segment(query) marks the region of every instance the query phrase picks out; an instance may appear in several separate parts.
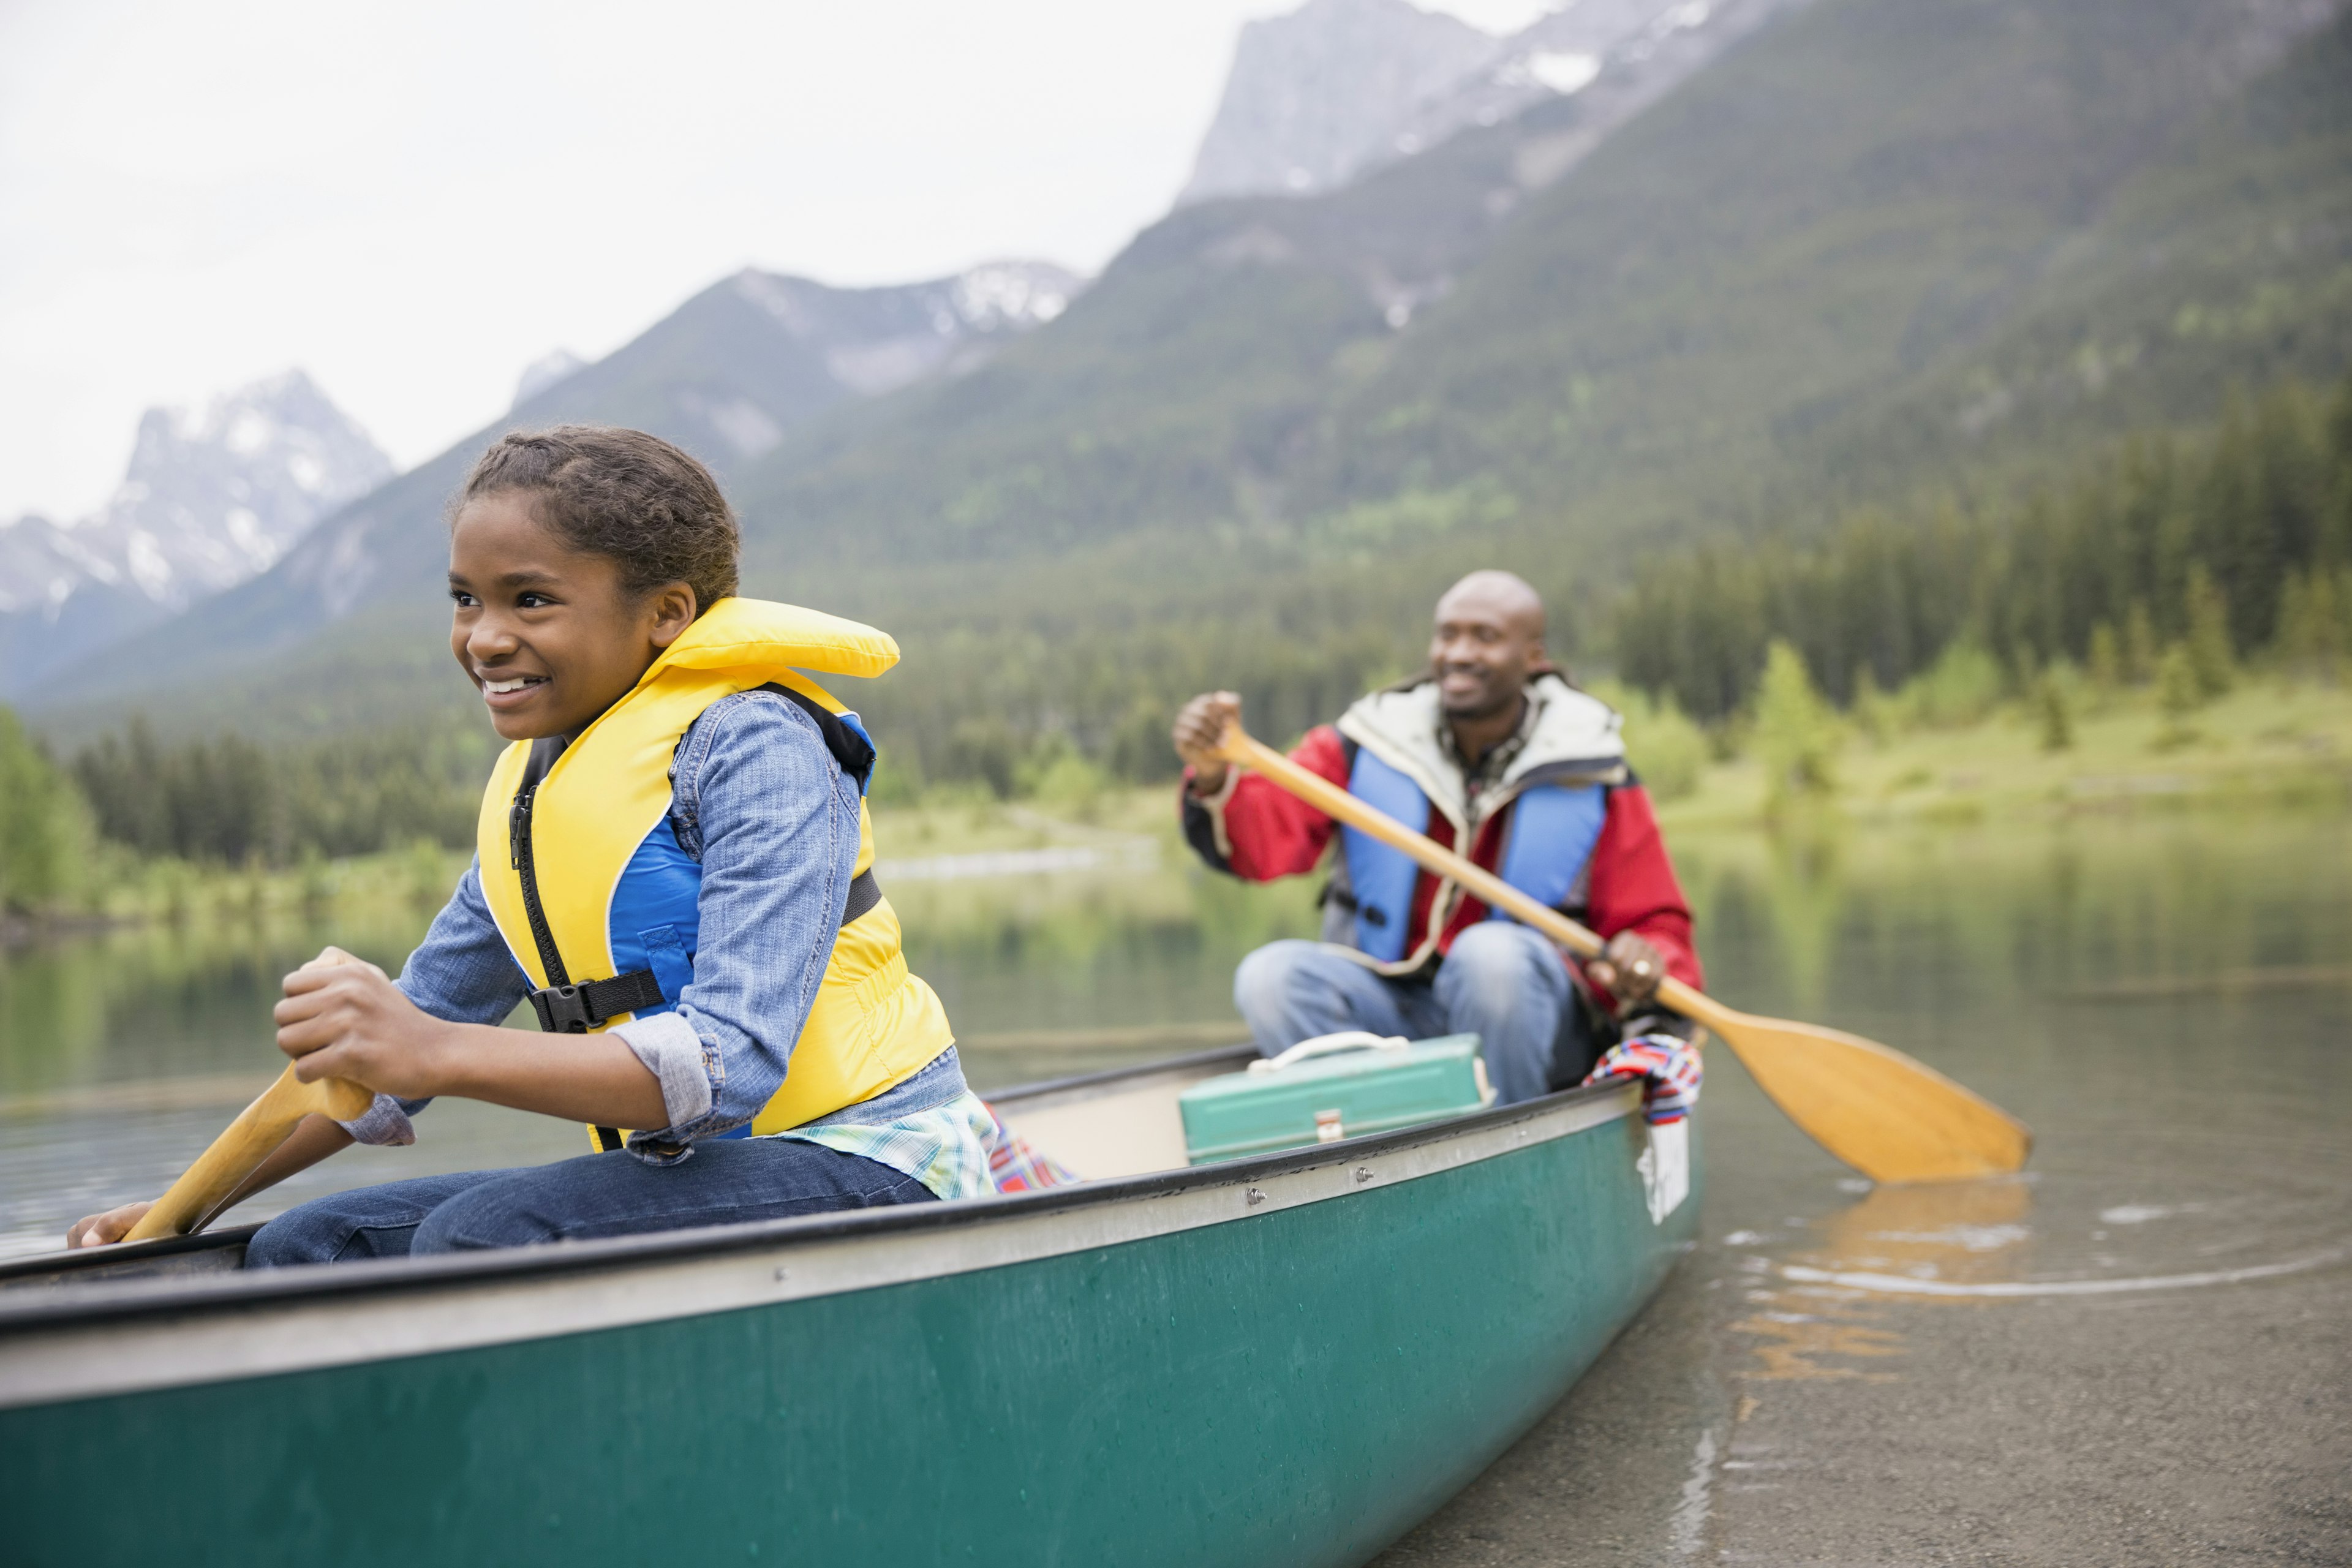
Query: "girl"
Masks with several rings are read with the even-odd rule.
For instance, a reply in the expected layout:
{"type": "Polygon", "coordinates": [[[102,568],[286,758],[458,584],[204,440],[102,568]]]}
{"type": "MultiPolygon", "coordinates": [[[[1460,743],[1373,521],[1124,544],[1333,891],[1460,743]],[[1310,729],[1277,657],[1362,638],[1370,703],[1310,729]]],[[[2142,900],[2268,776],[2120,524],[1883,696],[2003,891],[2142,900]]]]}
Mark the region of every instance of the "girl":
{"type": "MultiPolygon", "coordinates": [[[[477,858],[395,981],[332,950],[285,980],[277,1037],[305,1079],[341,1077],[376,1092],[372,1110],[350,1123],[311,1116],[229,1201],[235,1203],[350,1144],[412,1142],[411,1118],[433,1097],[449,1093],[583,1121],[599,1152],[542,1167],[428,1177],[335,1194],[279,1215],[253,1238],[248,1268],[595,1237],[986,1194],[988,1112],[966,1087],[940,1000],[904,963],[896,916],[873,880],[870,822],[862,801],[875,753],[857,719],[796,669],[876,676],[897,661],[896,644],[877,630],[792,606],[736,598],[738,527],[709,472],[677,447],[635,430],[568,426],[500,439],[471,470],[450,519],[451,649],[509,742],[483,799],[477,858]],[[526,998],[547,1034],[497,1027],[526,998]]],[[[77,1224],[69,1246],[118,1240],[149,1206],[134,1203],[77,1224]]]]}

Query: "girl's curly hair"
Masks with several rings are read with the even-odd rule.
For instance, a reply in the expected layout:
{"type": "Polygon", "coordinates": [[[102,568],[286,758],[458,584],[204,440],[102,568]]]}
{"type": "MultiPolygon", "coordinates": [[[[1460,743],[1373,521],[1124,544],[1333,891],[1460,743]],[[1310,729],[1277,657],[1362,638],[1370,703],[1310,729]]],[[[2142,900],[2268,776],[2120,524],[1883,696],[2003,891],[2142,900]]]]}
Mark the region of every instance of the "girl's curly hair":
{"type": "Polygon", "coordinates": [[[671,582],[686,582],[695,592],[698,614],[737,592],[740,527],[715,479],[700,462],[677,447],[644,432],[622,427],[569,425],[505,435],[478,458],[451,507],[451,520],[468,501],[486,496],[517,491],[532,497],[539,520],[572,548],[610,558],[619,565],[625,590],[639,596],[671,582]]]}

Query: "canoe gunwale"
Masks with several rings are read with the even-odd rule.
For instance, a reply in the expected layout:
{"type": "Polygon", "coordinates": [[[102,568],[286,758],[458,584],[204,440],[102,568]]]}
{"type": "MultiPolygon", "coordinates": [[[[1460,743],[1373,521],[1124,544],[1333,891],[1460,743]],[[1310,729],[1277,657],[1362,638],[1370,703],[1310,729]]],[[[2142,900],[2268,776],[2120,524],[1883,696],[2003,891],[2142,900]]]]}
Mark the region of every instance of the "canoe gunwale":
{"type": "MultiPolygon", "coordinates": [[[[120,1244],[95,1250],[86,1258],[68,1250],[26,1255],[0,1263],[0,1289],[6,1289],[13,1279],[88,1268],[93,1277],[89,1283],[102,1283],[110,1268],[245,1245],[260,1229],[262,1221],[186,1235],[120,1244]]],[[[8,1299],[0,1294],[0,1304],[8,1299]]]]}
{"type": "MultiPolygon", "coordinates": [[[[0,1341],[48,1331],[287,1306],[329,1298],[374,1298],[458,1289],[537,1278],[639,1269],[783,1246],[947,1231],[1140,1202],[1256,1182],[1458,1141],[1514,1123],[1546,1119],[1587,1103],[1620,1100],[1609,1121],[1635,1114],[1641,1104],[1638,1088],[1623,1080],[1563,1090],[1549,1096],[1387,1132],[1226,1162],[959,1203],[911,1205],[477,1253],[352,1262],[328,1268],[176,1275],[156,1279],[109,1278],[0,1291],[0,1341]]],[[[108,1265],[242,1243],[255,1226],[142,1244],[139,1255],[104,1248],[108,1265]]],[[[1164,1071],[1195,1059],[1182,1057],[1136,1068],[1058,1080],[1004,1093],[1003,1100],[1164,1071]]],[[[57,1270],[57,1255],[49,1253],[0,1267],[0,1280],[57,1270]]],[[[1204,1059],[1232,1054],[1222,1050],[1194,1054],[1204,1059]]]]}

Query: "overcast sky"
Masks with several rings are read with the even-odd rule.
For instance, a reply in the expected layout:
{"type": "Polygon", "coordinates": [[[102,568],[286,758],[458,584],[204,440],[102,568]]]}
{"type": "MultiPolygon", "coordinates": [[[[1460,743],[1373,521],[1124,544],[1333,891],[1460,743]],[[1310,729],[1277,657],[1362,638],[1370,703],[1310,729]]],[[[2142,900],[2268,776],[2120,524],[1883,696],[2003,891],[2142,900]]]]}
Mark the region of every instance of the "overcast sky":
{"type": "MultiPolygon", "coordinates": [[[[998,257],[1040,256],[1092,272],[1168,206],[1213,112],[1241,21],[1293,8],[1296,0],[792,0],[758,5],[692,0],[631,5],[592,0],[0,0],[0,521],[29,510],[65,519],[91,510],[119,480],[138,415],[299,364],[406,467],[502,411],[523,365],[559,346],[594,359],[618,346],[701,287],[746,264],[854,285],[914,279],[998,257]]],[[[1427,0],[1494,31],[1507,31],[1543,10],[1543,0],[1427,0]]]]}

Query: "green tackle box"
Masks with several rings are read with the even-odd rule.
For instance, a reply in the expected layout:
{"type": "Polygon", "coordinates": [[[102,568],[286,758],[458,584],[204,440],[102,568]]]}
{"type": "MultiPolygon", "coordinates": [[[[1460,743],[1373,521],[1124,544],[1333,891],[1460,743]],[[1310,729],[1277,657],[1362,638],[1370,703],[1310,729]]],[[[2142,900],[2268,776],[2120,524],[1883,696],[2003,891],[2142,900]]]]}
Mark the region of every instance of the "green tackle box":
{"type": "Polygon", "coordinates": [[[1476,1034],[1464,1034],[1415,1042],[1352,1032],[1305,1041],[1276,1058],[1252,1063],[1247,1071],[1211,1079],[1182,1091],[1179,1101],[1189,1160],[1196,1165],[1375,1133],[1470,1112],[1493,1102],[1476,1034]]]}

